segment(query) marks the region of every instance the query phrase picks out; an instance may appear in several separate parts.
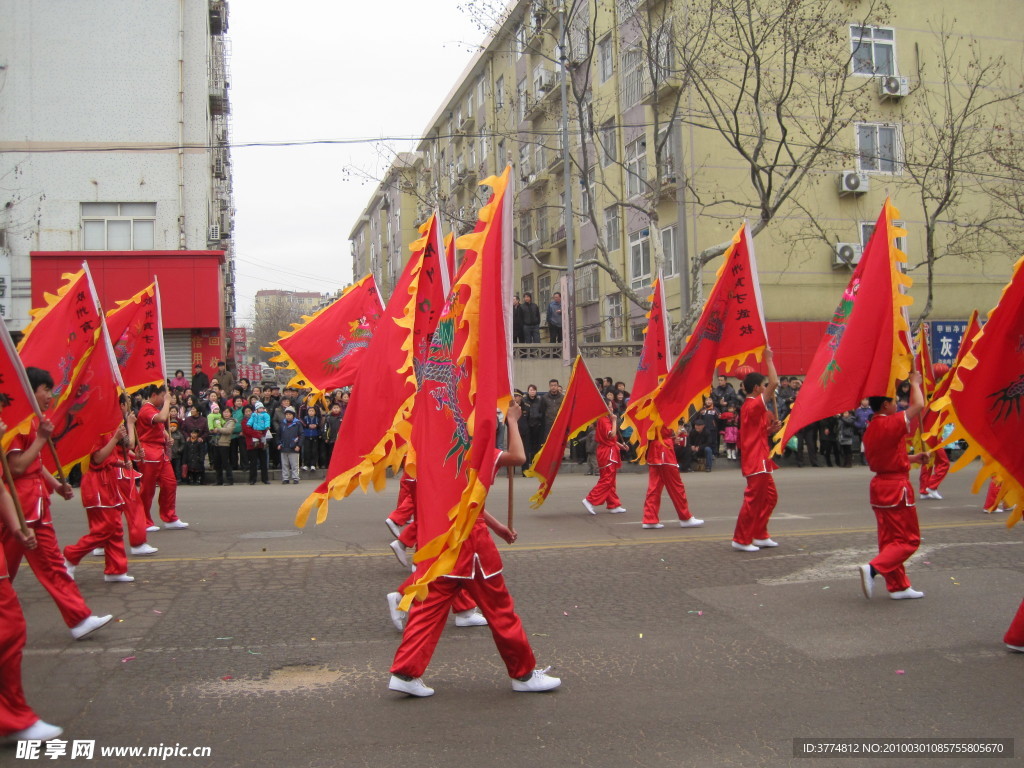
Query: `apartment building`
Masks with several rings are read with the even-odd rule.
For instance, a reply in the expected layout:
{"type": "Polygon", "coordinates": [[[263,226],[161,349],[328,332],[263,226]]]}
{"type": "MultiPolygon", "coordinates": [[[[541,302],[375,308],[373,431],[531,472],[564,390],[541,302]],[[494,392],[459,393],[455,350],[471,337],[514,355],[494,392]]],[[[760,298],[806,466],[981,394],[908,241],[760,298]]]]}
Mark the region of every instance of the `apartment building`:
{"type": "Polygon", "coordinates": [[[1024,246],[1024,217],[1007,192],[1020,187],[1020,158],[1000,156],[1006,125],[1019,121],[1024,6],[979,0],[966,15],[958,3],[909,0],[895,4],[865,0],[810,0],[800,4],[655,0],[568,0],[564,2],[512,2],[430,121],[415,152],[399,156],[351,231],[354,276],[373,272],[386,287],[405,261],[417,225],[436,204],[454,229],[466,232],[488,192],[476,183],[511,163],[515,175],[516,286],[544,306],[572,264],[578,337],[580,342],[640,341],[645,324],[643,302],[660,264],[666,279],[670,318],[685,326],[719,267],[721,247],[745,219],[753,229],[766,315],[781,371],[802,372],[889,196],[900,211],[916,318],[927,310],[936,347],[948,351],[972,309],[990,309],[1024,246]],[[573,215],[565,204],[568,182],[573,215]]]}
{"type": "Polygon", "coordinates": [[[232,185],[230,139],[228,4],[222,0],[184,0],[140,3],[127,0],[0,0],[0,249],[0,310],[9,331],[19,331],[29,322],[29,309],[42,305],[44,293],[57,290],[62,273],[75,271],[87,260],[104,307],[127,298],[158,277],[162,291],[167,365],[190,371],[196,361],[215,371],[217,359],[227,359],[228,329],[235,325],[232,185]]]}

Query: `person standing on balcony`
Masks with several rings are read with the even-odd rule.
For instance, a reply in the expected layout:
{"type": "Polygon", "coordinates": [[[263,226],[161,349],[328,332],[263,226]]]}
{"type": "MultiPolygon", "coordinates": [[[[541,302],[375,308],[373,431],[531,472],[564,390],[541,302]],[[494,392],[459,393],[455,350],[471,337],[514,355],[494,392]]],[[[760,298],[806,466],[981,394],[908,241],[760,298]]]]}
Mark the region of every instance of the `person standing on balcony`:
{"type": "Polygon", "coordinates": [[[523,294],[523,302],[522,306],[523,314],[523,336],[524,343],[540,343],[539,326],[540,328],[540,311],[538,306],[533,302],[531,293],[528,292],[523,294]]]}
{"type": "Polygon", "coordinates": [[[549,343],[562,343],[562,309],[561,296],[560,292],[555,292],[547,308],[546,319],[549,332],[549,343]]]}

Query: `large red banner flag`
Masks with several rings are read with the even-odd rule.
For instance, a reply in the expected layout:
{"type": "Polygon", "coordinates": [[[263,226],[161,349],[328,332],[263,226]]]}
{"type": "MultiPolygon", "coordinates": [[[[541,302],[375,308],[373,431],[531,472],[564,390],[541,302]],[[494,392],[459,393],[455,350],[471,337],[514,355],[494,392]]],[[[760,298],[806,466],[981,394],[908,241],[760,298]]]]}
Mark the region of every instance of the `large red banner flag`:
{"type": "Polygon", "coordinates": [[[636,445],[637,462],[644,463],[648,442],[648,430],[651,425],[649,421],[639,416],[638,412],[641,407],[649,404],[650,398],[664,380],[668,372],[669,349],[668,344],[669,336],[668,319],[665,300],[663,276],[660,269],[652,288],[652,293],[650,297],[651,307],[647,314],[648,324],[644,332],[644,341],[636,374],[632,385],[630,402],[623,415],[623,426],[633,429],[629,440],[636,445]]]}
{"type": "Polygon", "coordinates": [[[410,418],[417,386],[417,350],[426,349],[426,339],[436,326],[444,303],[444,260],[438,248],[439,238],[432,232],[437,228],[436,215],[420,228],[424,236],[409,245],[413,252],[378,323],[357,371],[348,407],[324,480],[301,505],[296,515],[296,526],[304,527],[312,510],[317,509],[317,524],[326,520],[328,498],[343,499],[360,486],[365,492],[371,484],[379,491],[386,485],[386,469],[399,470],[411,431],[410,418]]]}
{"type": "Polygon", "coordinates": [[[937,447],[945,442],[942,437],[945,425],[950,418],[948,392],[959,366],[970,350],[974,340],[981,330],[977,310],[974,310],[969,319],[956,357],[949,371],[938,381],[930,404],[922,416],[923,429],[927,444],[932,448],[937,447]]]}
{"type": "Polygon", "coordinates": [[[369,274],[351,286],[335,301],[310,316],[304,316],[301,323],[292,323],[292,330],[279,332],[279,338],[263,350],[276,353],[269,361],[297,371],[287,385],[299,388],[309,388],[321,399],[325,393],[339,388],[352,386],[383,311],[383,303],[373,275],[369,274]]]}
{"type": "MultiPolygon", "coordinates": [[[[64,398],[45,415],[55,424],[52,439],[61,463],[61,469],[65,475],[76,465],[88,460],[99,436],[110,435],[123,421],[119,400],[123,388],[114,352],[105,326],[101,320],[101,330],[91,348],[86,351],[64,398]]],[[[44,451],[41,455],[44,464],[51,473],[56,471],[56,463],[52,452],[44,451]]]]}
{"type": "MultiPolygon", "coordinates": [[[[921,373],[922,379],[922,391],[927,405],[933,397],[935,387],[935,381],[928,338],[927,323],[920,322],[914,340],[914,369],[921,373]]],[[[928,413],[927,409],[915,420],[913,441],[915,452],[927,450],[929,446],[926,439],[926,431],[924,427],[924,416],[928,413]]]]}
{"type": "Polygon", "coordinates": [[[872,235],[819,345],[793,408],[780,431],[773,452],[780,453],[788,440],[804,427],[822,419],[856,407],[865,396],[894,396],[897,381],[908,377],[910,370],[909,326],[905,309],[914,301],[904,291],[912,282],[899,266],[907,259],[895,246],[896,238],[905,236],[907,232],[893,223],[900,214],[887,199],[879,216],[872,235]]]}
{"type": "Polygon", "coordinates": [[[546,500],[552,489],[555,478],[560,468],[568,441],[581,432],[600,417],[607,414],[608,410],[602,393],[598,390],[582,357],[578,354],[575,360],[566,392],[545,442],[535,455],[529,469],[524,472],[525,476],[537,477],[541,483],[538,492],[530,498],[533,508],[539,508],[546,500]]]}
{"type": "Polygon", "coordinates": [[[44,306],[31,310],[32,318],[18,346],[18,352],[25,367],[35,367],[49,371],[54,381],[52,409],[56,409],[64,398],[70,394],[70,385],[87,352],[94,344],[101,325],[101,315],[87,264],[82,263],[83,269],[76,273],[63,275],[65,281],[56,294],[44,294],[44,306]]]}
{"type": "Polygon", "coordinates": [[[976,494],[990,478],[1001,486],[998,499],[1016,507],[1007,520],[1008,528],[1020,521],[1024,507],[1024,453],[1019,444],[1024,429],[1024,256],[1015,263],[1011,280],[1004,290],[998,303],[989,313],[987,322],[974,338],[971,347],[957,367],[947,395],[953,432],[950,439],[966,439],[968,446],[954,466],[954,470],[965,469],[976,457],[982,460],[972,489],[976,494]]]}
{"type": "Polygon", "coordinates": [[[130,394],[149,385],[166,381],[161,350],[162,324],[158,308],[157,283],[153,282],[130,298],[117,303],[116,307],[106,312],[106,324],[125,391],[130,394]]]}
{"type": "Polygon", "coordinates": [[[495,475],[498,452],[496,445],[497,412],[506,410],[511,400],[511,386],[508,335],[505,319],[511,300],[511,286],[504,283],[511,270],[512,208],[513,196],[509,181],[510,167],[499,177],[489,177],[480,183],[493,188],[493,195],[478,216],[484,226],[456,241],[464,251],[460,274],[452,289],[431,344],[413,411],[412,447],[408,471],[417,478],[417,508],[418,542],[416,576],[402,600],[403,609],[426,596],[431,581],[453,570],[464,542],[479,517],[495,475]]]}
{"type": "Polygon", "coordinates": [[[710,390],[716,368],[720,365],[740,364],[752,355],[759,361],[767,342],[758,276],[749,232],[745,224],[738,230],[725,254],[714,286],[690,337],[662,384],[649,399],[649,405],[641,404],[637,411],[639,416],[651,420],[646,437],[653,438],[664,425],[673,428],[692,405],[696,407],[710,390]]]}
{"type": "Polygon", "coordinates": [[[29,381],[9,333],[5,328],[0,330],[0,339],[2,343],[0,350],[0,393],[6,402],[0,417],[7,427],[1,446],[5,451],[16,435],[27,432],[33,420],[41,415],[29,381]]]}

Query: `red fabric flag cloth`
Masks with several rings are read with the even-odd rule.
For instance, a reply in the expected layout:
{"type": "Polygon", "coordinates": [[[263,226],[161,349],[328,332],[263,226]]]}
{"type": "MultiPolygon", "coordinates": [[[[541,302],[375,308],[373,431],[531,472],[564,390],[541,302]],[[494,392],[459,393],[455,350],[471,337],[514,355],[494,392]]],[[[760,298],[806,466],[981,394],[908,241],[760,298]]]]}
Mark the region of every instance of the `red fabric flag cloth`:
{"type": "Polygon", "coordinates": [[[922,416],[923,431],[929,446],[936,447],[946,442],[942,437],[943,430],[950,417],[948,393],[951,384],[955,377],[955,372],[969,351],[981,328],[978,318],[978,311],[974,310],[969,319],[956,357],[950,370],[938,381],[930,404],[922,416]]]}
{"type": "MultiPolygon", "coordinates": [[[[52,438],[65,475],[76,465],[88,460],[96,444],[97,436],[110,434],[122,423],[123,417],[119,402],[119,396],[122,390],[113,351],[106,334],[101,333],[94,344],[85,354],[68,389],[68,394],[45,415],[54,423],[52,438]]],[[[44,466],[51,472],[57,471],[51,451],[43,451],[41,455],[44,466]]]]}
{"type": "Polygon", "coordinates": [[[38,407],[24,368],[8,332],[1,332],[0,337],[3,343],[0,347],[0,392],[6,400],[1,417],[7,428],[2,447],[5,451],[16,435],[27,433],[33,419],[38,415],[38,407]]]}
{"type": "Polygon", "coordinates": [[[910,372],[909,325],[904,309],[914,300],[903,292],[912,282],[898,266],[907,259],[894,245],[895,238],[905,236],[907,232],[892,223],[900,215],[887,198],[873,232],[813,359],[798,397],[780,432],[773,453],[780,453],[789,439],[808,424],[856,407],[862,398],[876,395],[894,396],[897,379],[906,379],[910,372]]]}
{"type": "Polygon", "coordinates": [[[480,183],[492,187],[494,195],[478,216],[484,227],[457,240],[458,246],[465,249],[458,279],[454,283],[419,376],[420,386],[413,411],[412,452],[407,468],[417,479],[417,517],[419,546],[415,558],[417,568],[414,580],[407,588],[401,606],[406,610],[414,599],[423,600],[433,579],[453,571],[462,548],[481,512],[495,475],[497,411],[506,409],[511,401],[510,361],[505,320],[511,287],[505,284],[511,261],[511,207],[513,199],[507,167],[501,177],[489,177],[480,183]]]}
{"type": "Polygon", "coordinates": [[[657,436],[663,426],[674,429],[679,420],[685,416],[691,405],[698,405],[710,390],[715,370],[720,363],[728,366],[743,362],[752,354],[758,361],[767,343],[758,276],[748,229],[743,225],[733,238],[732,244],[725,254],[714,286],[690,337],[659,389],[637,408],[638,415],[652,420],[646,436],[650,439],[657,436]]]}
{"type": "Polygon", "coordinates": [[[426,347],[424,339],[433,329],[444,303],[442,272],[445,267],[437,248],[436,217],[432,217],[421,229],[425,236],[409,245],[413,252],[378,323],[358,368],[348,408],[324,480],[299,508],[295,525],[304,527],[311,511],[316,508],[318,525],[326,519],[328,498],[343,499],[360,486],[364,491],[372,484],[379,491],[385,486],[387,469],[398,470],[404,457],[411,429],[410,416],[416,391],[415,351],[426,347]]]}
{"type": "Polygon", "coordinates": [[[1024,256],[1015,265],[1010,283],[1005,288],[997,305],[990,311],[986,324],[974,338],[970,349],[955,369],[955,379],[951,382],[947,396],[954,430],[951,439],[965,439],[969,446],[953,467],[954,471],[966,468],[976,457],[982,461],[972,491],[979,492],[989,478],[1002,485],[997,500],[1016,507],[1007,520],[1008,528],[1020,521],[1024,507],[1024,452],[1020,446],[1020,437],[1024,430],[1024,256]]]}
{"type": "Polygon", "coordinates": [[[161,349],[162,327],[157,296],[157,287],[155,281],[129,299],[120,302],[106,314],[107,327],[126,392],[130,394],[149,385],[163,383],[165,379],[161,349]]]}
{"type": "Polygon", "coordinates": [[[301,323],[292,324],[293,330],[279,332],[280,338],[263,350],[276,353],[269,362],[281,363],[297,372],[287,384],[299,388],[309,387],[321,399],[328,392],[338,388],[352,386],[383,311],[383,305],[374,277],[370,274],[348,288],[337,300],[310,316],[304,316],[301,323]]]}
{"type": "Polygon", "coordinates": [[[648,432],[652,425],[650,421],[640,416],[638,412],[642,405],[649,405],[649,398],[664,380],[668,371],[669,347],[668,319],[665,304],[663,276],[660,269],[650,295],[651,309],[647,314],[648,324],[644,332],[644,341],[638,366],[631,391],[630,402],[623,415],[623,426],[633,429],[630,441],[636,445],[637,462],[644,463],[649,440],[648,432]]]}
{"type": "MultiPolygon", "coordinates": [[[[935,388],[926,323],[921,322],[915,335],[914,352],[914,369],[922,374],[922,390],[926,405],[931,401],[935,388]]],[[[935,444],[929,444],[924,426],[924,417],[928,412],[927,408],[915,421],[913,442],[915,447],[915,452],[934,448],[935,444]]]]}
{"type": "Polygon", "coordinates": [[[32,318],[17,349],[25,367],[35,367],[49,371],[54,381],[52,409],[56,409],[62,400],[69,395],[71,382],[86,353],[94,344],[101,325],[98,305],[87,268],[84,264],[83,269],[76,273],[62,276],[65,281],[56,294],[44,294],[45,306],[31,310],[32,318]]]}
{"type": "Polygon", "coordinates": [[[539,508],[549,495],[563,459],[568,441],[600,417],[608,413],[604,398],[598,390],[582,357],[577,354],[564,398],[544,444],[536,454],[530,467],[523,475],[537,477],[540,481],[539,491],[530,499],[533,508],[539,508]]]}

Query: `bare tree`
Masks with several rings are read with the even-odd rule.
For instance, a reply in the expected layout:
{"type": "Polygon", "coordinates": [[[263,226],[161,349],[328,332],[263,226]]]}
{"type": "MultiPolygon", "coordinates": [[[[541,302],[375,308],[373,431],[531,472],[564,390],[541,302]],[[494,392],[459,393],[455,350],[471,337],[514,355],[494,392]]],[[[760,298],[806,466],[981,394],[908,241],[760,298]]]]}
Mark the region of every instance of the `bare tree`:
{"type": "Polygon", "coordinates": [[[270,301],[258,302],[256,306],[252,334],[252,346],[257,350],[256,354],[259,359],[265,362],[274,354],[267,352],[263,349],[279,339],[279,332],[292,330],[292,324],[301,322],[301,318],[308,310],[308,305],[302,306],[294,297],[285,294],[272,297],[270,301]]]}

